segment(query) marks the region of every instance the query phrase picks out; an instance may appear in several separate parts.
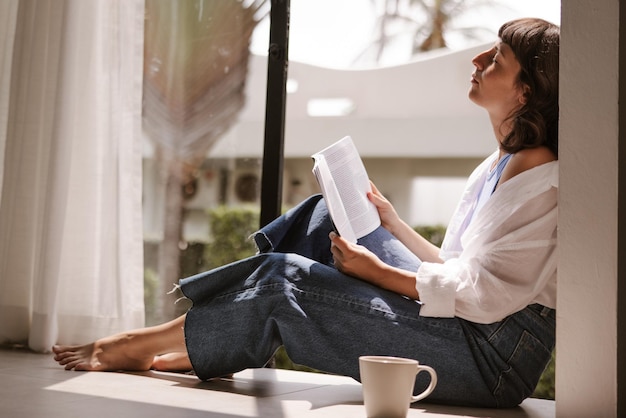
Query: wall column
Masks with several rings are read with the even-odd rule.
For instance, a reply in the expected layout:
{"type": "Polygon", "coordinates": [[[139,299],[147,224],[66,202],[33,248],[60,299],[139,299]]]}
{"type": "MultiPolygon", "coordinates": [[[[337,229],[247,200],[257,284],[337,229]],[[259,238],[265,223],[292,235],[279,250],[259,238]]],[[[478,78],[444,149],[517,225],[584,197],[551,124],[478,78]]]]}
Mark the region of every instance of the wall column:
{"type": "Polygon", "coordinates": [[[624,32],[620,24],[620,0],[562,0],[560,107],[560,143],[559,262],[557,316],[556,410],[559,417],[607,417],[626,416],[624,405],[626,393],[624,365],[624,327],[626,258],[624,248],[626,244],[626,228],[619,223],[626,221],[624,204],[626,192],[626,181],[620,181],[626,168],[625,141],[620,149],[620,137],[625,136],[624,111],[626,100],[624,85],[626,77],[620,77],[625,70],[620,61],[626,58],[624,32]]]}

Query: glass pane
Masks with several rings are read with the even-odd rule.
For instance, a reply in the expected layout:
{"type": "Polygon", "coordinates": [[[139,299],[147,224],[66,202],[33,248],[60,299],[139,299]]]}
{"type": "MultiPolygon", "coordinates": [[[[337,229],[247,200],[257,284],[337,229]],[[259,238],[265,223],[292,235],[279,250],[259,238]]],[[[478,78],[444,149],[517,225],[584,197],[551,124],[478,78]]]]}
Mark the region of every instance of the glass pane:
{"type": "MultiPolygon", "coordinates": [[[[456,202],[459,187],[437,187],[438,197],[431,200],[417,193],[416,179],[466,178],[474,166],[495,148],[492,132],[483,111],[472,105],[466,97],[474,55],[495,40],[497,27],[508,19],[529,15],[559,20],[559,0],[519,2],[513,0],[421,2],[395,0],[300,0],[290,2],[289,72],[286,123],[283,201],[285,210],[319,189],[311,174],[311,154],[346,135],[351,135],[360,151],[371,178],[392,201],[404,219],[419,226],[434,221],[415,208],[433,212],[436,202],[456,202]],[[440,27],[446,47],[424,53],[425,46],[436,47],[437,27],[430,17],[436,8],[450,16],[449,25],[440,27]]],[[[216,255],[221,252],[234,256],[209,222],[219,216],[208,212],[222,206],[258,211],[265,113],[266,59],[269,40],[268,1],[148,0],[146,4],[146,43],[144,85],[146,149],[144,199],[147,292],[165,293],[179,278],[231,260],[216,255]],[[167,205],[183,208],[177,228],[164,229],[167,205]],[[167,238],[170,254],[182,253],[184,262],[167,266],[167,238]],[[166,191],[167,177],[179,176],[179,185],[166,191]],[[171,170],[171,157],[186,162],[182,167],[171,170]]],[[[158,311],[171,305],[173,298],[161,305],[153,299],[147,310],[158,311]]],[[[440,213],[450,213],[453,203],[447,203],[440,213]]],[[[246,235],[232,229],[228,237],[246,235]]],[[[246,216],[231,210],[230,216],[246,216]]],[[[187,308],[180,304],[177,313],[187,308]]],[[[225,225],[224,217],[216,225],[225,225]]]]}
{"type": "Polygon", "coordinates": [[[258,226],[260,194],[261,162],[263,148],[266,59],[249,55],[249,44],[256,26],[268,12],[269,1],[146,0],[143,125],[145,139],[144,188],[145,278],[147,323],[152,324],[177,316],[189,307],[183,300],[173,304],[181,295],[176,291],[170,295],[166,295],[180,279],[254,253],[254,248],[246,239],[258,226]]]}
{"type": "MultiPolygon", "coordinates": [[[[507,20],[531,15],[558,22],[560,15],[560,0],[519,2],[512,0],[452,0],[436,2],[419,2],[396,0],[299,0],[291,2],[291,12],[285,158],[285,204],[294,204],[304,196],[319,190],[310,173],[312,154],[346,135],[351,135],[363,158],[370,177],[392,201],[403,218],[412,225],[445,224],[459,197],[458,183],[463,183],[474,167],[497,147],[485,111],[471,103],[467,97],[473,57],[496,40],[498,27],[507,20]],[[425,182],[439,185],[432,190],[437,196],[425,196],[425,182]],[[430,16],[445,16],[447,24],[440,26],[430,16]],[[436,48],[437,35],[442,35],[444,48],[436,48]],[[453,187],[447,180],[451,178],[458,178],[453,187]]],[[[262,54],[267,49],[267,22],[263,21],[255,34],[251,47],[253,53],[262,54]]]]}

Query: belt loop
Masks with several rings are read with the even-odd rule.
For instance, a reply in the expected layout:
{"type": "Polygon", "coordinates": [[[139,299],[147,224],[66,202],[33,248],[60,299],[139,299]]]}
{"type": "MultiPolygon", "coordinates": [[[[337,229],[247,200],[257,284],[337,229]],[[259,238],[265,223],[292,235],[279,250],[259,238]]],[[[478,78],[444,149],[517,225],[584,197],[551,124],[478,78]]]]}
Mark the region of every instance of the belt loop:
{"type": "Polygon", "coordinates": [[[543,317],[547,317],[552,310],[551,308],[543,306],[540,315],[543,317]]]}

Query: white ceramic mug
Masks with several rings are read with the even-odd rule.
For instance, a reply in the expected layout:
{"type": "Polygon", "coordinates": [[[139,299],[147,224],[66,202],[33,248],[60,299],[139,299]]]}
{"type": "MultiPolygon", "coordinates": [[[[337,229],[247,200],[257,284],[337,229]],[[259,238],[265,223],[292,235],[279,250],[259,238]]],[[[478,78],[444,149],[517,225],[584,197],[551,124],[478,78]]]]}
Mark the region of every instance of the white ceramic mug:
{"type": "Polygon", "coordinates": [[[380,417],[391,418],[403,418],[407,415],[410,403],[418,401],[431,394],[437,383],[437,374],[431,367],[419,364],[417,360],[396,357],[380,356],[360,356],[359,361],[360,373],[365,407],[368,418],[376,418],[380,417]],[[422,371],[427,371],[431,377],[430,383],[426,390],[414,397],[413,395],[415,376],[422,371]]]}

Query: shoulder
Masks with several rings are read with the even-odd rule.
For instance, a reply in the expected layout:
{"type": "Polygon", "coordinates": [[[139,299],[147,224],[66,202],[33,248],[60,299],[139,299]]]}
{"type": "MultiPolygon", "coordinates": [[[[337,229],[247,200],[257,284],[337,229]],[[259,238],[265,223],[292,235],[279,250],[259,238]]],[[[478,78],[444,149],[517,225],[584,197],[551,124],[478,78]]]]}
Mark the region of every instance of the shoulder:
{"type": "Polygon", "coordinates": [[[509,161],[503,171],[499,184],[501,184],[521,173],[530,169],[555,160],[557,159],[556,155],[548,148],[544,146],[539,147],[524,149],[512,155],[509,161]]]}

